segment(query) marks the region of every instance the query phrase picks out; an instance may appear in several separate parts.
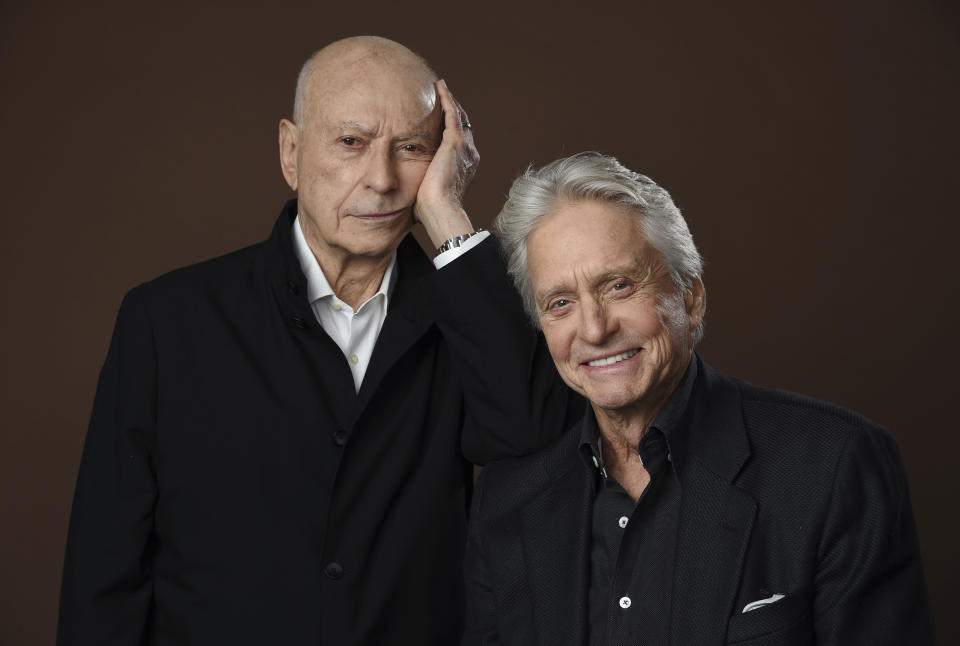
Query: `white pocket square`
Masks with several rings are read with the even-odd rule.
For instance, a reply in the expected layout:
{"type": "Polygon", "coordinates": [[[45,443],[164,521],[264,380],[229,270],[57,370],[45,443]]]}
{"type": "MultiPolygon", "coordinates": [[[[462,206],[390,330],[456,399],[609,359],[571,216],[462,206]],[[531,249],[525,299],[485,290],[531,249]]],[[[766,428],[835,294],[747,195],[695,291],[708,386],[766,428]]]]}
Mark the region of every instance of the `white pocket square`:
{"type": "Polygon", "coordinates": [[[783,598],[784,594],[774,594],[767,598],[758,600],[751,602],[744,606],[742,613],[746,613],[756,609],[773,603],[783,598]]]}

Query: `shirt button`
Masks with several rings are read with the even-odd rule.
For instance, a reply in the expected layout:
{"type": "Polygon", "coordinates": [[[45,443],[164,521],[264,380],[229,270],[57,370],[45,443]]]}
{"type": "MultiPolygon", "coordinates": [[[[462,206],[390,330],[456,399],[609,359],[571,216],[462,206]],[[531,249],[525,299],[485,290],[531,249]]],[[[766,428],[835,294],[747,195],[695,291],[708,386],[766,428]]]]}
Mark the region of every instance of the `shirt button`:
{"type": "Polygon", "coordinates": [[[333,310],[337,311],[341,311],[342,307],[339,303],[333,302],[331,306],[333,310]]]}
{"type": "Polygon", "coordinates": [[[358,354],[352,353],[348,356],[348,360],[353,364],[357,364],[359,360],[358,354]]]}
{"type": "Polygon", "coordinates": [[[337,430],[333,435],[333,440],[336,446],[344,446],[347,436],[346,432],[342,430],[337,430]]]}
{"type": "Polygon", "coordinates": [[[628,609],[631,605],[632,601],[628,596],[620,597],[619,603],[620,607],[624,609],[628,609]]]}
{"type": "Polygon", "coordinates": [[[343,574],[343,569],[341,565],[335,562],[331,562],[325,567],[324,571],[325,575],[331,579],[336,580],[341,578],[343,574]]]}
{"type": "Polygon", "coordinates": [[[629,520],[627,516],[621,516],[619,519],[618,523],[620,528],[626,528],[627,525],[629,520]]]}

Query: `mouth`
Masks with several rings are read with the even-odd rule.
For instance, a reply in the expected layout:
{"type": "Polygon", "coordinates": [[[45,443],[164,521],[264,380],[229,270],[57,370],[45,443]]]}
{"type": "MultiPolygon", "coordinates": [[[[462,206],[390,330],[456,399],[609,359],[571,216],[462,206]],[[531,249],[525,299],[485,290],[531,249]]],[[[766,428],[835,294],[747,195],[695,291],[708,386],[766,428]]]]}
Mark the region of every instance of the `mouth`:
{"type": "Polygon", "coordinates": [[[359,214],[352,216],[360,220],[370,222],[379,222],[389,220],[397,217],[404,213],[407,209],[404,208],[394,211],[383,213],[377,213],[359,214]]]}
{"type": "Polygon", "coordinates": [[[636,348],[612,355],[595,359],[584,363],[584,365],[591,367],[605,367],[624,362],[630,360],[640,352],[640,348],[636,348]]]}

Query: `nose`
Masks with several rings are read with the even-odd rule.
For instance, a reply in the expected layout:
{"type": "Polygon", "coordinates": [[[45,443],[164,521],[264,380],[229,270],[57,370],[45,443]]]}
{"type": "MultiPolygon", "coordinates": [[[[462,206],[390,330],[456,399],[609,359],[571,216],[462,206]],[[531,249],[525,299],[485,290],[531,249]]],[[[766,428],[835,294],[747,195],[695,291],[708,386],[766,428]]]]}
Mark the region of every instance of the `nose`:
{"type": "Polygon", "coordinates": [[[617,329],[616,319],[608,312],[601,302],[589,298],[581,301],[580,312],[580,338],[593,345],[602,345],[617,329]]]}
{"type": "Polygon", "coordinates": [[[368,187],[378,193],[388,193],[398,188],[398,176],[396,162],[390,150],[370,150],[365,171],[365,182],[368,187]]]}

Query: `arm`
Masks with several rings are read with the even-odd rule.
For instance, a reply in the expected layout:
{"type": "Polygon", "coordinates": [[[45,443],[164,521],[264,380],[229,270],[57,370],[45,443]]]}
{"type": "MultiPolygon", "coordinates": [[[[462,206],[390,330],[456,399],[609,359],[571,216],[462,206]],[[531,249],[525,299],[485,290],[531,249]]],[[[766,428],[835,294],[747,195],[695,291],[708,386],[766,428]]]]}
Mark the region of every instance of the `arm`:
{"type": "MultiPolygon", "coordinates": [[[[437,322],[453,354],[458,374],[463,384],[466,414],[462,443],[464,455],[474,464],[484,464],[491,460],[531,453],[557,437],[583,412],[583,402],[562,383],[542,339],[528,321],[519,298],[507,274],[498,244],[490,237],[442,268],[435,277],[435,313],[437,322]]],[[[454,236],[474,231],[462,206],[462,197],[479,161],[471,129],[464,126],[467,116],[442,81],[437,83],[437,93],[444,111],[443,140],[426,174],[417,197],[417,219],[423,223],[435,247],[454,236]]]]}
{"type": "Polygon", "coordinates": [[[895,442],[885,430],[874,426],[851,435],[841,456],[835,479],[819,554],[814,603],[816,640],[818,644],[884,644],[905,643],[922,645],[935,643],[918,542],[903,465],[895,442]]]}
{"type": "Polygon", "coordinates": [[[153,511],[158,494],[151,461],[155,414],[156,368],[151,329],[136,289],[124,299],[104,367],[101,372],[91,420],[82,456],[71,516],[63,574],[57,643],[62,646],[77,644],[133,645],[142,643],[152,594],[149,547],[153,532],[153,511]]]}
{"type": "Polygon", "coordinates": [[[493,460],[532,453],[559,437],[583,412],[584,402],[562,382],[541,336],[535,331],[524,313],[520,299],[507,274],[498,243],[492,237],[435,275],[435,318],[453,355],[458,376],[463,384],[466,414],[462,443],[464,455],[472,462],[481,465],[493,460]]]}

